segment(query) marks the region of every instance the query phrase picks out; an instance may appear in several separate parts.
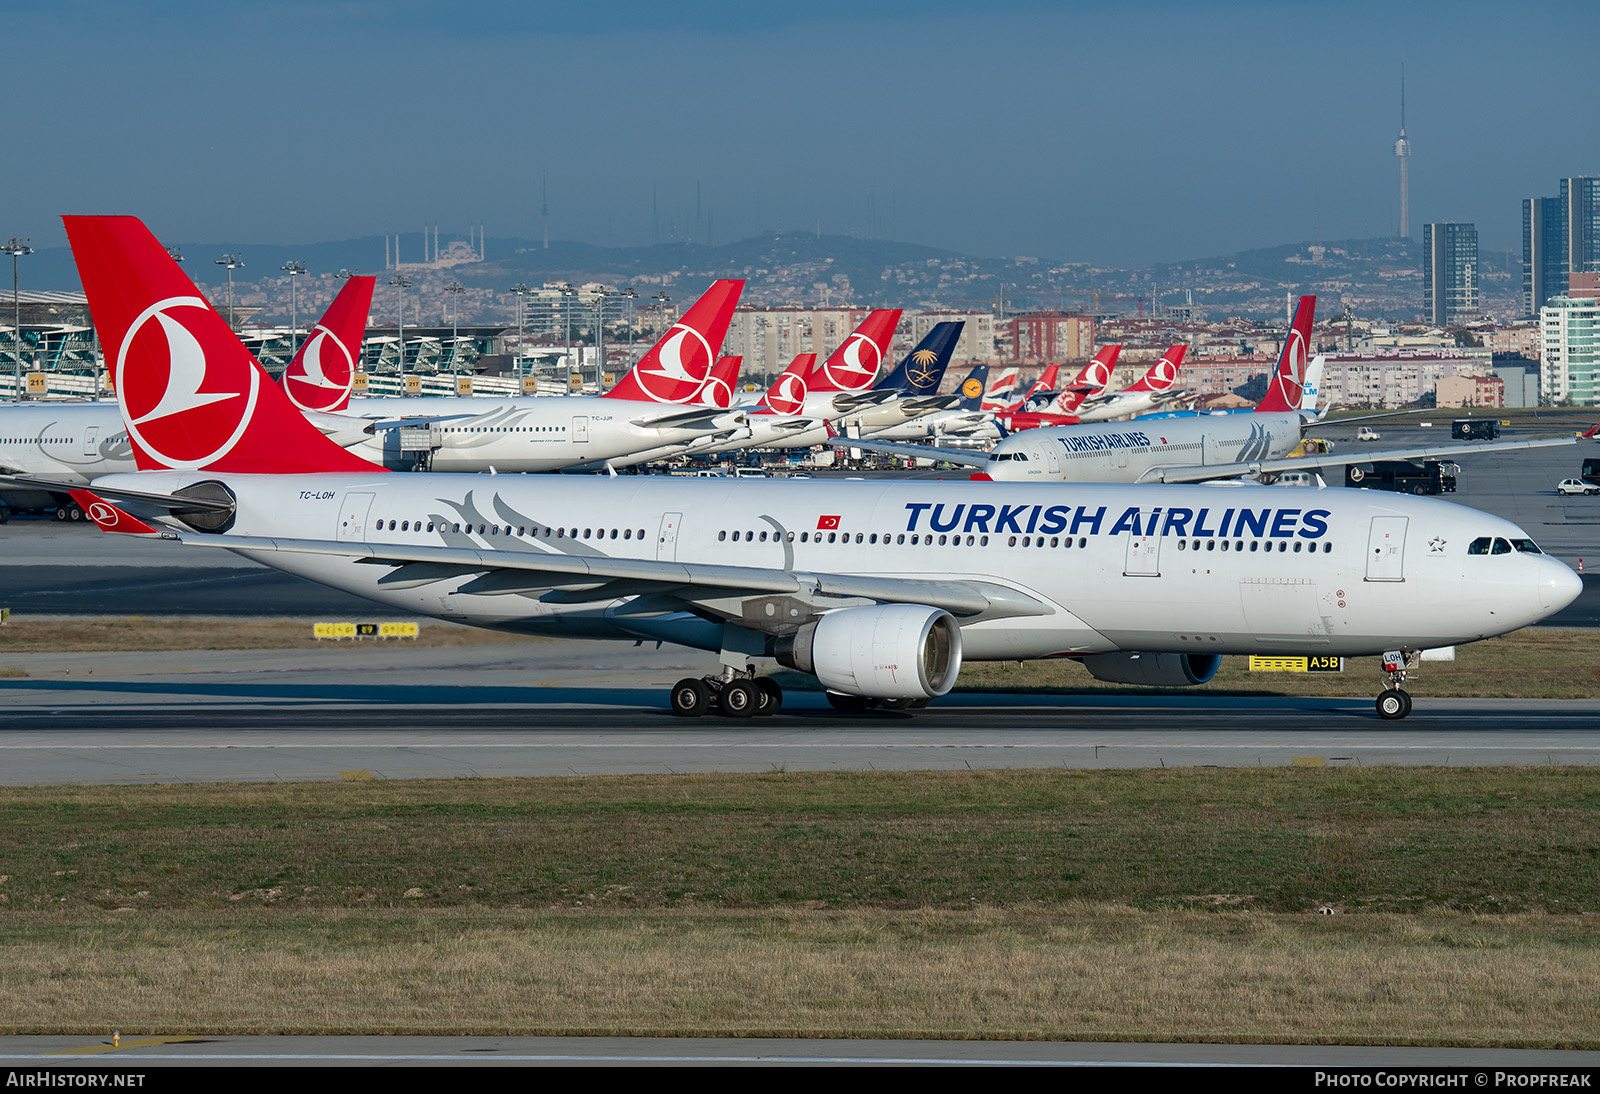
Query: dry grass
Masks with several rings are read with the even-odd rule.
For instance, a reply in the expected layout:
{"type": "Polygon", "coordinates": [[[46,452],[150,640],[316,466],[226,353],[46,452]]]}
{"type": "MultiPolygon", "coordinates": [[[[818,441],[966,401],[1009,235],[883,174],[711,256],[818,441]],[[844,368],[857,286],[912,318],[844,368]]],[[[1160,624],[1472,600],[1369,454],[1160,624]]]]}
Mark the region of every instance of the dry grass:
{"type": "MultiPolygon", "coordinates": [[[[313,635],[313,621],[293,619],[156,618],[137,617],[40,620],[15,617],[0,629],[0,653],[69,652],[100,652],[342,648],[383,643],[444,647],[546,641],[444,622],[424,621],[417,638],[340,640],[317,640],[313,635]]],[[[331,622],[359,622],[382,621],[381,613],[354,619],[327,619],[331,622]]]]}
{"type": "Polygon", "coordinates": [[[1592,1000],[1600,964],[1593,923],[1567,918],[1269,916],[1249,913],[1143,912],[1112,905],[1074,904],[1048,909],[694,911],[629,916],[580,910],[505,912],[467,917],[362,911],[319,917],[288,914],[263,927],[237,928],[216,912],[197,921],[135,911],[105,914],[63,936],[31,914],[9,924],[0,995],[8,1033],[117,1028],[183,1033],[352,1033],[840,1036],[1329,1042],[1595,1047],[1600,1041],[1592,1000]]]}

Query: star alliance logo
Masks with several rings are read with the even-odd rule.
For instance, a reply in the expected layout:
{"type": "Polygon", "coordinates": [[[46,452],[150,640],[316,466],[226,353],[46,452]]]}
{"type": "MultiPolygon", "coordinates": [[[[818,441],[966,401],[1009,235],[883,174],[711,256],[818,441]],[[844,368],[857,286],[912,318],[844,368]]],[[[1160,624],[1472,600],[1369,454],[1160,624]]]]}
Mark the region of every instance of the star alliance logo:
{"type": "Polygon", "coordinates": [[[1435,536],[1430,540],[1429,545],[1430,553],[1437,554],[1443,554],[1445,545],[1447,541],[1442,537],[1435,536]]]}

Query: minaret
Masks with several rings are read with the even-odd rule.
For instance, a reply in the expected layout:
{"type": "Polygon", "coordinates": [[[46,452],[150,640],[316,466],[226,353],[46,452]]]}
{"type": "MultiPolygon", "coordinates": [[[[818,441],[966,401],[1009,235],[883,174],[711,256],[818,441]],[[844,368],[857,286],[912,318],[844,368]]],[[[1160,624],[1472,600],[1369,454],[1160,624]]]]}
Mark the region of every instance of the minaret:
{"type": "Polygon", "coordinates": [[[1411,152],[1409,142],[1406,137],[1405,115],[1404,67],[1402,59],[1401,86],[1401,119],[1399,136],[1395,144],[1395,154],[1400,160],[1400,236],[1409,239],[1408,163],[1411,152]]]}

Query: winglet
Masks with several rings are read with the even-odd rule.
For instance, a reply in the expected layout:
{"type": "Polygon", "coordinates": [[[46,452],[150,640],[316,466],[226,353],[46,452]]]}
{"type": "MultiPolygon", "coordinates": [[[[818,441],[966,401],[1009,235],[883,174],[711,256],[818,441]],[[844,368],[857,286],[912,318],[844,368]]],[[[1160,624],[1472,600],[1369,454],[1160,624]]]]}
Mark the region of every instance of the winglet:
{"type": "Polygon", "coordinates": [[[162,532],[107,501],[87,489],[70,490],[70,495],[79,508],[103,531],[142,536],[161,536],[162,532]]]}

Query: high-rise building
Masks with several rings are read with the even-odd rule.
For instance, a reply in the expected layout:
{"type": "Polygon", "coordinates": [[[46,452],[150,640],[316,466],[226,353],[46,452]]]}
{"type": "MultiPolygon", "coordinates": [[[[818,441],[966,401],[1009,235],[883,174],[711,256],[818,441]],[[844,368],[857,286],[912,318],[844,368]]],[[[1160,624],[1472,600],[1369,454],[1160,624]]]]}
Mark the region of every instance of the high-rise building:
{"type": "Polygon", "coordinates": [[[1478,317],[1479,311],[1477,230],[1474,223],[1425,223],[1423,240],[1425,308],[1432,323],[1442,326],[1458,325],[1478,317]]]}
{"type": "Polygon", "coordinates": [[[1558,198],[1532,198],[1523,200],[1523,286],[1526,314],[1536,316],[1547,301],[1565,291],[1565,244],[1562,231],[1562,206],[1558,198]]]}
{"type": "Polygon", "coordinates": [[[1600,271],[1600,177],[1574,177],[1560,180],[1559,200],[1564,241],[1563,273],[1567,275],[1600,271]]]}
{"type": "Polygon", "coordinates": [[[1600,299],[1561,295],[1552,298],[1540,312],[1542,386],[1543,394],[1556,404],[1587,406],[1600,404],[1600,299]]]}

